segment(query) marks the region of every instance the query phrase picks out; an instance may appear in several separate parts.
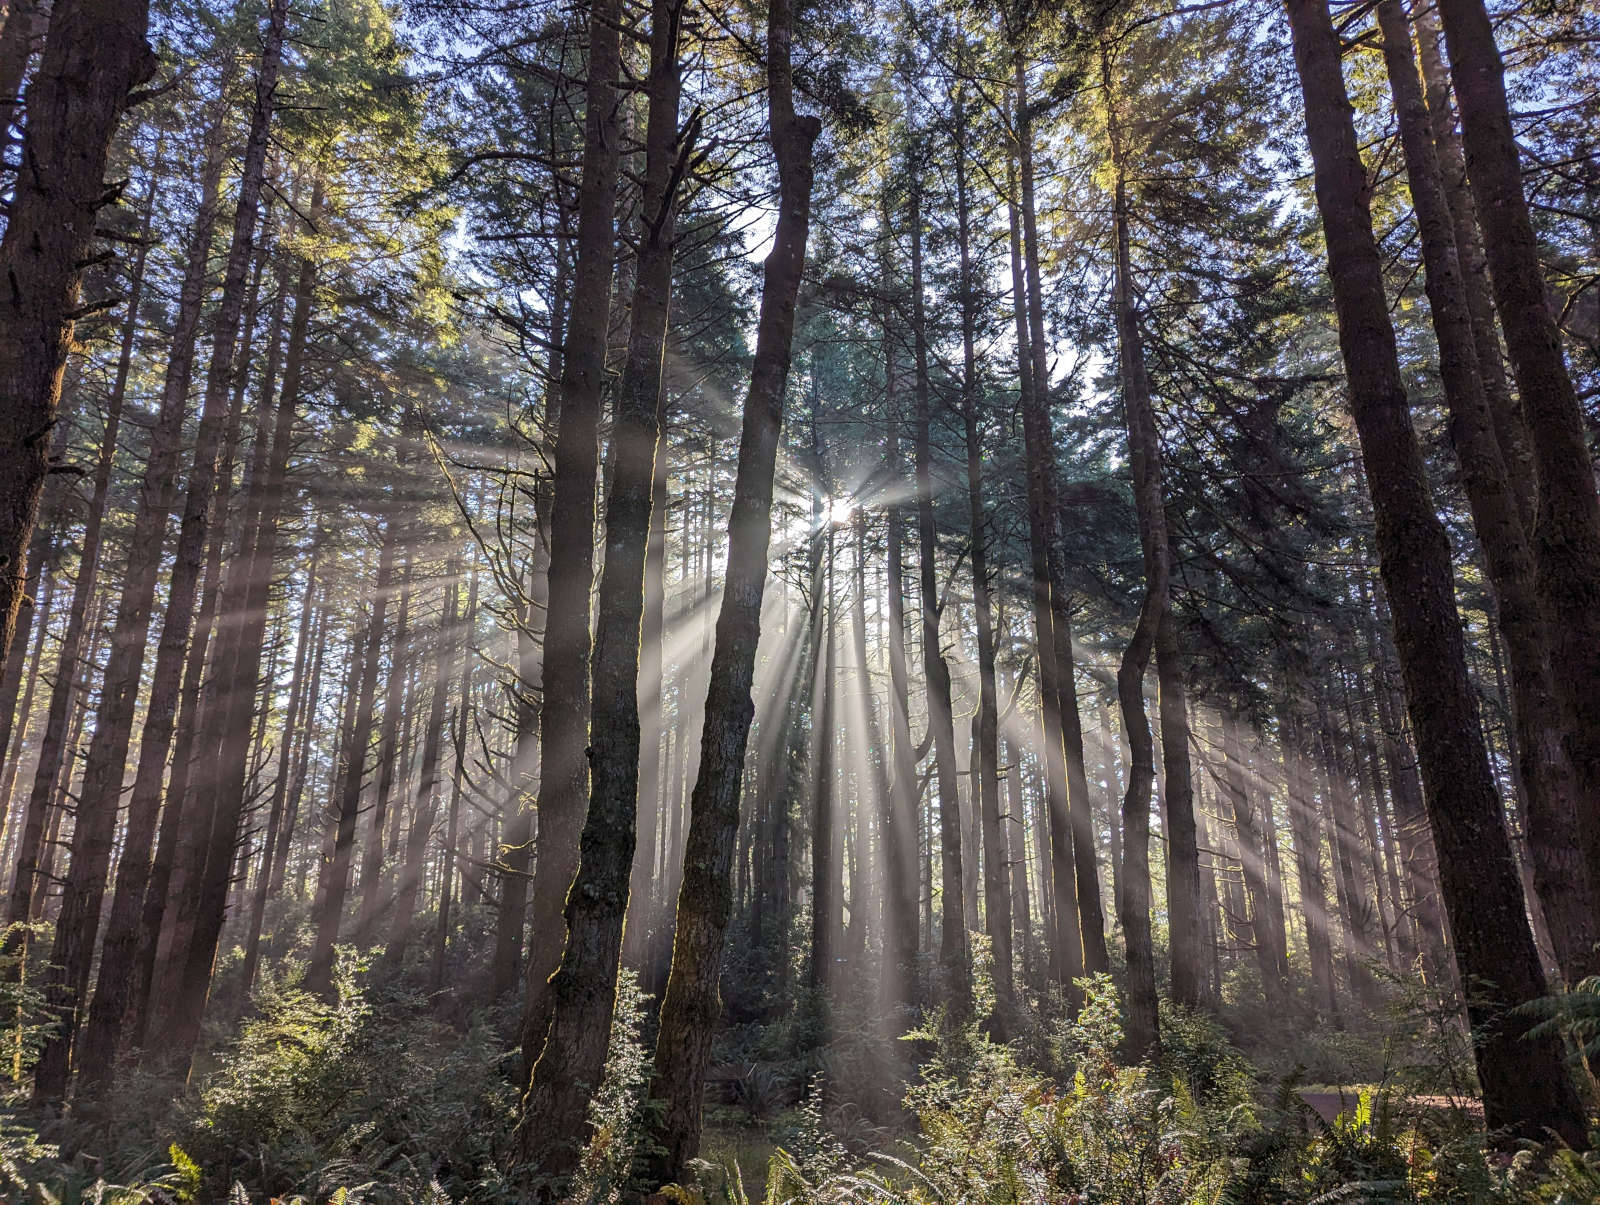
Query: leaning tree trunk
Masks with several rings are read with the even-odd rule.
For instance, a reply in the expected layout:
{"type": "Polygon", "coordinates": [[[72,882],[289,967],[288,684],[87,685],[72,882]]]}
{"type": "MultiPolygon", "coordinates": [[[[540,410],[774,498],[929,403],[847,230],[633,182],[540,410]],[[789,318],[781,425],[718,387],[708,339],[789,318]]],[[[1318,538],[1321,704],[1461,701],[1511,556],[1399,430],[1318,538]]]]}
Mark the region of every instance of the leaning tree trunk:
{"type": "Polygon", "coordinates": [[[1466,665],[1463,638],[1455,604],[1448,539],[1435,509],[1405,395],[1367,196],[1368,187],[1341,69],[1339,40],[1324,0],[1287,0],[1347,381],[1375,516],[1381,569],[1393,612],[1396,642],[1422,769],[1426,806],[1438,847],[1442,885],[1463,983],[1475,985],[1467,1001],[1488,1127],[1515,1140],[1541,1141],[1552,1131],[1577,1148],[1587,1144],[1586,1126],[1556,1038],[1529,1038],[1527,1021],[1510,1010],[1548,992],[1526,919],[1518,873],[1490,772],[1466,665]]]}
{"type": "Polygon", "coordinates": [[[639,798],[641,731],[638,692],[646,559],[651,530],[680,179],[693,145],[696,121],[680,139],[678,115],[681,88],[679,45],[683,0],[653,0],[642,240],[638,251],[626,364],[614,406],[612,471],[605,516],[605,540],[593,653],[589,762],[590,794],[579,850],[579,865],[566,904],[567,947],[549,989],[551,1019],[536,1061],[517,1136],[518,1154],[548,1176],[567,1177],[575,1169],[589,1130],[588,1101],[603,1082],[634,856],[638,809],[656,802],[639,798]]]}
{"type": "Polygon", "coordinates": [[[659,1184],[680,1178],[699,1147],[705,1075],[719,1012],[718,984],[731,905],[730,873],[748,736],[754,710],[751,695],[770,540],[774,473],[791,353],[797,297],[804,268],[813,176],[812,148],[821,127],[819,119],[794,112],[791,66],[792,14],[788,0],[772,0],[768,7],[767,63],[769,131],[779,173],[779,206],[772,251],[767,256],[752,376],[744,407],[725,583],[704,713],[701,761],[691,801],[671,967],[662,1007],[651,1091],[658,1117],[648,1177],[659,1184]]]}
{"type": "Polygon", "coordinates": [[[9,649],[25,584],[26,556],[47,470],[51,430],[56,421],[63,372],[77,318],[104,306],[80,306],[82,271],[90,256],[100,210],[118,194],[104,183],[111,142],[133,89],[150,77],[157,62],[145,38],[149,0],[57,0],[53,7],[42,61],[30,89],[29,114],[18,175],[12,186],[0,248],[0,277],[9,282],[0,306],[0,656],[9,649]]]}
{"type": "Polygon", "coordinates": [[[590,768],[585,752],[590,740],[590,623],[600,415],[612,287],[615,194],[620,138],[617,93],[620,70],[619,0],[590,0],[588,72],[576,261],[570,316],[562,348],[558,413],[555,417],[548,601],[543,649],[540,723],[537,858],[532,887],[532,908],[542,925],[528,948],[521,1036],[524,1063],[530,1067],[540,1052],[549,1023],[549,982],[559,966],[566,939],[563,910],[578,864],[580,836],[590,792],[590,768]]]}

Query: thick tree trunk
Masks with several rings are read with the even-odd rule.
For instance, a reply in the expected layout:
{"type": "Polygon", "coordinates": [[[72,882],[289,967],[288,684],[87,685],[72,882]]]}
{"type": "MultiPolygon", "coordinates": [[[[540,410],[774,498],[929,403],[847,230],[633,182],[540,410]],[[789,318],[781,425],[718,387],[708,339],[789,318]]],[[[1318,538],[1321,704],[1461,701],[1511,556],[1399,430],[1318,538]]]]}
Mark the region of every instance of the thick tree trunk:
{"type": "MultiPolygon", "coordinates": [[[[1455,605],[1447,538],[1434,508],[1405,396],[1367,199],[1367,183],[1341,70],[1339,40],[1324,0],[1287,0],[1346,373],[1376,520],[1381,569],[1394,614],[1396,641],[1421,762],[1427,810],[1440,855],[1440,870],[1462,981],[1477,985],[1467,999],[1489,1131],[1539,1141],[1551,1130],[1576,1147],[1587,1145],[1582,1115],[1556,1038],[1532,1039],[1511,1009],[1548,991],[1528,929],[1513,854],[1489,771],[1466,666],[1461,628],[1455,605]]],[[[1542,309],[1542,296],[1527,302],[1528,309],[1542,309]]]]}
{"type": "Polygon", "coordinates": [[[1537,509],[1531,533],[1537,588],[1542,601],[1556,693],[1567,716],[1566,747],[1586,797],[1580,832],[1592,882],[1600,883],[1600,623],[1600,504],[1581,408],[1564,360],[1561,339],[1551,308],[1523,186],[1522,165],[1509,114],[1501,59],[1483,0],[1440,0],[1438,9],[1450,55],[1468,171],[1504,335],[1530,437],[1537,485],[1537,509]]]}
{"type": "MultiPolygon", "coordinates": [[[[559,407],[555,422],[548,601],[542,661],[543,704],[540,715],[537,858],[532,885],[533,914],[544,919],[561,915],[578,866],[579,843],[590,792],[590,624],[599,428],[614,261],[614,212],[621,137],[616,97],[620,71],[619,0],[591,0],[588,18],[589,50],[576,263],[570,317],[562,347],[559,407]]],[[[549,981],[558,968],[566,940],[565,924],[543,922],[528,951],[521,1032],[524,1061],[532,1066],[549,1025],[549,981]]]]}
{"type": "MultiPolygon", "coordinates": [[[[605,514],[605,545],[593,649],[588,806],[580,843],[578,869],[566,902],[567,946],[549,988],[551,1019],[534,1066],[517,1140],[521,1158],[535,1160],[544,1176],[564,1177],[576,1168],[589,1129],[588,1102],[603,1081],[635,850],[641,741],[638,689],[645,578],[661,431],[660,415],[673,267],[679,180],[694,138],[693,124],[681,142],[678,126],[682,0],[653,0],[642,240],[638,251],[626,364],[614,405],[612,473],[605,514]]],[[[541,1034],[524,1034],[524,1040],[538,1044],[541,1034]]]]}
{"type": "Polygon", "coordinates": [[[1511,671],[1512,709],[1535,880],[1563,974],[1571,983],[1600,970],[1600,905],[1582,849],[1577,790],[1551,674],[1547,635],[1535,583],[1534,560],[1479,368],[1478,341],[1458,254],[1457,233],[1446,195],[1421,82],[1411,50],[1410,28],[1399,0],[1381,0],[1377,12],[1419,232],[1453,442],[1494,591],[1498,621],[1511,671]]]}
{"type": "Polygon", "coordinates": [[[772,0],[768,7],[767,63],[769,128],[779,174],[779,205],[772,250],[766,260],[755,357],[745,405],[729,532],[727,568],[706,700],[701,762],[691,802],[671,968],[661,1014],[651,1091],[660,1113],[648,1176],[659,1183],[678,1179],[698,1152],[705,1074],[719,1011],[718,986],[731,905],[729,875],[749,730],[753,714],[751,693],[770,540],[774,472],[790,359],[797,297],[805,262],[813,172],[812,147],[821,129],[818,118],[794,114],[790,55],[793,17],[787,0],[772,0]]]}
{"type": "Polygon", "coordinates": [[[131,92],[153,74],[156,60],[147,42],[148,0],[57,0],[53,7],[42,61],[29,91],[29,113],[20,170],[12,184],[0,248],[0,277],[10,282],[0,307],[0,656],[9,650],[21,599],[26,591],[26,556],[48,466],[51,429],[56,422],[62,377],[78,315],[83,266],[90,258],[99,212],[113,196],[104,179],[111,143],[131,92]]]}

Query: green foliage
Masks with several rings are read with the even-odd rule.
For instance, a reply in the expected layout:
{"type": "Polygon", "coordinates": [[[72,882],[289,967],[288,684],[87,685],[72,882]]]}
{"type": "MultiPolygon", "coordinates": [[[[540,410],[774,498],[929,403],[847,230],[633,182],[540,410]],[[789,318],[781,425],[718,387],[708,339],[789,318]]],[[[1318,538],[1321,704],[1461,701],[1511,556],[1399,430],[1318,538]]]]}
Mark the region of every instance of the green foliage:
{"type": "Polygon", "coordinates": [[[619,976],[603,1086],[590,1103],[592,1134],[581,1161],[574,1189],[568,1199],[576,1205],[612,1205],[623,1200],[628,1190],[635,1187],[631,1174],[644,1132],[644,1108],[651,1071],[650,1056],[642,1038],[647,1000],[632,969],[624,969],[619,976]]]}
{"type": "Polygon", "coordinates": [[[213,1190],[240,1180],[250,1192],[323,1201],[339,1187],[367,1202],[427,1200],[447,1191],[457,1201],[491,1193],[499,1178],[494,1156],[510,1127],[516,1088],[498,1072],[504,1053],[489,1017],[478,1017],[464,1035],[449,1031],[430,1018],[419,999],[399,996],[386,997],[379,1009],[361,988],[359,964],[341,953],[336,974],[336,999],[332,1004],[287,984],[267,981],[256,994],[257,1012],[245,1021],[205,1085],[186,1146],[201,1165],[213,1190]]]}

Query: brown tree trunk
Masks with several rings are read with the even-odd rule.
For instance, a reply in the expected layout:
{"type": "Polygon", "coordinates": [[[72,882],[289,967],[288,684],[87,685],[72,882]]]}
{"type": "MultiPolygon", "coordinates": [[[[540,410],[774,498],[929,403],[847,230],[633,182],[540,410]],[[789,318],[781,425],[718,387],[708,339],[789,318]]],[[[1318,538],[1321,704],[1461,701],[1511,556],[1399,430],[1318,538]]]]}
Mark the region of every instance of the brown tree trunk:
{"type": "Polygon", "coordinates": [[[925,312],[920,164],[912,163],[908,219],[911,249],[911,296],[916,418],[914,468],[918,524],[920,604],[925,688],[934,754],[934,788],[937,801],[941,896],[940,955],[944,997],[954,1020],[967,1016],[971,990],[970,955],[965,916],[961,829],[949,667],[943,656],[937,565],[938,536],[933,506],[931,425],[931,392],[925,312]]]}
{"type": "MultiPolygon", "coordinates": [[[[188,636],[231,390],[251,263],[286,13],[286,0],[274,0],[258,71],[256,96],[212,346],[193,464],[170,578],[169,602],[158,647],[140,759],[165,758],[166,742],[152,732],[165,719],[168,734],[188,636]]],[[[74,856],[58,925],[50,984],[64,1023],[42,1053],[36,1073],[34,1099],[58,1100],[65,1092],[77,1019],[87,989],[114,837],[144,641],[136,637],[115,680],[109,667],[77,809],[74,856]]],[[[150,575],[152,588],[155,563],[143,575],[129,575],[137,590],[125,590],[118,631],[139,631],[129,620],[148,616],[149,593],[134,576],[150,575]]],[[[165,526],[166,508],[149,521],[165,526]]]]}
{"type": "Polygon", "coordinates": [[[1511,671],[1512,709],[1535,880],[1564,978],[1573,983],[1600,970],[1600,907],[1582,849],[1577,790],[1551,676],[1547,634],[1535,585],[1534,560],[1479,370],[1478,343],[1459,259],[1455,227],[1443,184],[1422,85],[1411,49],[1410,28],[1399,0],[1381,0],[1377,12],[1419,232],[1453,442],[1494,591],[1498,621],[1511,671]]]}
{"type": "Polygon", "coordinates": [[[413,799],[415,812],[407,838],[405,861],[395,888],[390,920],[390,933],[382,962],[395,974],[402,970],[415,925],[415,915],[426,869],[428,851],[438,816],[441,790],[440,762],[447,718],[446,714],[461,640],[457,613],[460,571],[460,558],[452,554],[446,564],[441,615],[435,636],[433,689],[423,733],[420,771],[413,799]]]}
{"type": "Polygon", "coordinates": [[[1561,339],[1550,304],[1522,180],[1522,165],[1509,114],[1501,59],[1483,0],[1440,0],[1438,10],[1449,51],[1469,176],[1504,335],[1530,437],[1537,485],[1537,509],[1531,533],[1537,589],[1542,603],[1556,692],[1567,718],[1566,748],[1586,797],[1580,832],[1592,882],[1600,883],[1600,700],[1600,503],[1580,405],[1564,360],[1561,339]]]}
{"type": "Polygon", "coordinates": [[[1489,1131],[1539,1141],[1551,1130],[1576,1147],[1586,1146],[1585,1125],[1556,1038],[1528,1039],[1527,1023],[1509,1010],[1548,991],[1527,925],[1515,864],[1479,729],[1455,604],[1448,541],[1434,507],[1404,391],[1367,199],[1367,183],[1341,70],[1339,40],[1324,0],[1287,0],[1346,373],[1376,520],[1381,569],[1393,608],[1396,641],[1421,762],[1427,811],[1439,850],[1441,875],[1462,982],[1477,985],[1467,1000],[1475,1033],[1475,1053],[1489,1131]]]}
{"type": "Polygon", "coordinates": [[[984,501],[976,341],[978,303],[972,263],[972,226],[968,188],[966,104],[964,91],[957,90],[955,168],[960,266],[959,296],[962,338],[962,417],[964,429],[973,591],[979,675],[979,701],[975,724],[972,763],[972,796],[981,829],[984,923],[991,944],[998,1033],[1007,1033],[1014,994],[1010,862],[1000,801],[998,715],[995,673],[995,632],[990,587],[987,521],[984,501]]]}
{"type": "Polygon", "coordinates": [[[0,277],[10,282],[0,307],[0,655],[9,650],[25,585],[26,556],[49,462],[50,432],[56,421],[62,378],[80,308],[81,273],[90,256],[100,209],[117,194],[104,181],[111,143],[132,90],[150,77],[157,62],[145,38],[149,0],[57,0],[53,7],[43,57],[30,89],[30,113],[24,137],[20,170],[12,186],[0,248],[0,277]]]}
{"type": "MultiPolygon", "coordinates": [[[[585,752],[590,740],[590,622],[600,415],[613,276],[615,191],[621,138],[616,97],[620,71],[619,0],[590,0],[588,72],[576,263],[570,317],[562,347],[559,407],[555,422],[548,600],[542,662],[543,705],[540,715],[537,858],[532,885],[533,914],[541,918],[560,917],[578,865],[580,836],[590,792],[590,769],[585,752]]],[[[565,924],[543,921],[528,950],[521,1034],[524,1060],[532,1065],[549,1024],[549,982],[559,965],[566,940],[565,924]]]]}
{"type": "Polygon", "coordinates": [[[1091,974],[1108,968],[1100,956],[1104,946],[1103,927],[1097,931],[1093,923],[1100,911],[1082,908],[1075,880],[1076,843],[1073,838],[1064,729],[1069,722],[1062,710],[1061,674],[1072,672],[1071,662],[1061,665],[1057,651],[1071,641],[1057,639],[1055,619],[1066,611],[1055,604],[1050,550],[1056,542],[1056,519],[1053,434],[1048,401],[1048,366],[1045,348],[1034,187],[1032,138],[1025,69],[1019,57],[1015,70],[1015,95],[1019,205],[1010,206],[1013,309],[1019,357],[1019,378],[1025,445],[1033,619],[1039,670],[1045,809],[1048,826],[1048,874],[1040,880],[1051,976],[1070,1000],[1075,996],[1074,980],[1092,967],[1091,974]]]}
{"type": "Polygon", "coordinates": [[[792,14],[787,0],[772,0],[768,7],[767,65],[769,130],[779,174],[779,204],[772,251],[767,256],[752,378],[745,402],[729,532],[727,569],[705,706],[701,761],[691,802],[671,968],[662,1007],[651,1092],[660,1109],[648,1178],[660,1183],[678,1179],[698,1151],[705,1075],[719,1010],[718,985],[731,904],[729,874],[753,704],[751,692],[767,568],[775,462],[790,362],[797,296],[804,269],[813,173],[812,150],[821,122],[794,112],[791,68],[792,14]]]}
{"type": "Polygon", "coordinates": [[[539,1046],[517,1138],[520,1157],[537,1163],[544,1176],[564,1177],[575,1169],[589,1130],[588,1100],[603,1081],[635,848],[641,742],[638,687],[645,576],[661,432],[660,416],[680,181],[699,118],[679,140],[681,0],[653,0],[642,239],[637,258],[626,363],[614,405],[612,473],[605,514],[605,542],[593,649],[588,806],[580,843],[578,869],[565,903],[566,947],[549,989],[550,1020],[546,1034],[524,1034],[525,1043],[539,1046]]]}

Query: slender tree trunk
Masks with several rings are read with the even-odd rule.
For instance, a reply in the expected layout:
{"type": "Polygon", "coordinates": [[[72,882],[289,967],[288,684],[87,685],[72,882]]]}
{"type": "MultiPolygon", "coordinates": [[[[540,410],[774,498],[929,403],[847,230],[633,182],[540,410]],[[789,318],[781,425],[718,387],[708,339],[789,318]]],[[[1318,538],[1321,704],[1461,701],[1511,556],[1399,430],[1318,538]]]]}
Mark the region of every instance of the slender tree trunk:
{"type": "MultiPolygon", "coordinates": [[[[1587,1145],[1581,1110],[1565,1070],[1557,1038],[1527,1038],[1527,1023],[1509,1010],[1548,991],[1525,917],[1514,859],[1489,771],[1468,676],[1452,581],[1447,537],[1434,509],[1401,378],[1367,198],[1367,184],[1340,66],[1340,42],[1324,0],[1287,0],[1343,353],[1352,406],[1376,517],[1381,569],[1394,612],[1396,641],[1421,762],[1426,806],[1439,850],[1442,883],[1463,982],[1478,985],[1467,999],[1489,1131],[1538,1141],[1551,1130],[1576,1147],[1587,1145]]],[[[1526,305],[1542,311],[1542,295],[1526,305]]]]}
{"type": "MultiPolygon", "coordinates": [[[[1132,481],[1143,555],[1146,592],[1136,624],[1117,673],[1118,695],[1130,748],[1129,783],[1123,802],[1123,897],[1120,910],[1128,968],[1127,1054],[1135,1061],[1159,1057],[1160,1046],[1150,913],[1149,829],[1152,786],[1155,772],[1154,747],[1144,701],[1144,676],[1169,608],[1170,563],[1159,442],[1150,395],[1130,273],[1128,205],[1120,151],[1113,149],[1113,213],[1117,268],[1114,300],[1119,350],[1119,363],[1132,481]]],[[[1107,50],[1101,49],[1102,74],[1109,97],[1110,69],[1107,50]]],[[[1113,113],[1110,128],[1115,131],[1118,124],[1113,113]]]]}
{"type": "Polygon", "coordinates": [[[382,961],[394,974],[402,970],[415,926],[417,905],[426,871],[428,851],[438,816],[441,791],[440,761],[447,717],[446,713],[461,640],[457,612],[461,566],[459,557],[452,554],[446,562],[441,615],[435,638],[434,655],[434,681],[423,733],[420,770],[413,798],[413,821],[406,840],[404,864],[395,888],[388,941],[382,961]]]}
{"type": "Polygon", "coordinates": [[[1072,812],[1071,731],[1076,730],[1081,755],[1081,727],[1077,716],[1064,583],[1052,550],[1058,542],[1053,421],[1050,414],[1048,361],[1045,339],[1034,180],[1032,138],[1025,70],[1019,57],[1015,70],[1020,211],[1012,220],[1013,306],[1017,330],[1027,475],[1034,622],[1039,663],[1046,803],[1049,826],[1051,972],[1070,1000],[1077,995],[1072,982],[1084,972],[1098,973],[1109,968],[1097,874],[1078,882],[1079,855],[1072,812]],[[1072,705],[1070,717],[1064,708],[1069,699],[1072,705]]]}
{"type": "MultiPolygon", "coordinates": [[[[252,992],[260,960],[260,950],[265,913],[275,879],[279,847],[287,844],[289,832],[285,824],[285,808],[298,728],[304,721],[308,698],[304,690],[310,657],[318,567],[322,532],[319,528],[312,542],[300,607],[294,663],[290,681],[288,704],[284,716],[260,868],[250,907],[243,967],[241,997],[247,1000],[252,992]]],[[[315,707],[315,695],[310,695],[311,706],[315,707]]]]}
{"type": "MultiPolygon", "coordinates": [[[[908,670],[905,641],[904,512],[898,499],[885,504],[885,551],[888,613],[887,650],[892,761],[891,784],[883,823],[889,870],[889,910],[890,950],[901,991],[901,1002],[909,1006],[918,998],[917,959],[919,944],[918,898],[916,757],[909,722],[908,670]]],[[[885,470],[893,480],[899,478],[903,468],[899,451],[898,366],[895,354],[895,336],[886,311],[883,326],[885,386],[885,470]]],[[[887,237],[879,258],[887,286],[890,272],[887,237]]],[[[886,205],[882,221],[887,233],[890,217],[886,205]]]]}
{"type": "Polygon", "coordinates": [[[378,781],[372,808],[369,838],[363,848],[360,883],[361,897],[355,935],[358,944],[365,946],[373,943],[385,903],[385,886],[383,881],[384,839],[399,822],[389,816],[390,801],[395,789],[397,747],[401,715],[406,709],[406,685],[409,674],[408,637],[412,591],[412,567],[408,523],[403,525],[400,540],[406,548],[394,637],[392,643],[377,756],[378,781]]]}
{"type": "Polygon", "coordinates": [[[977,307],[971,245],[972,238],[966,143],[968,135],[964,90],[957,90],[955,167],[960,265],[960,301],[962,340],[962,416],[964,429],[973,590],[979,677],[979,702],[975,722],[972,763],[972,797],[981,832],[985,932],[990,939],[994,968],[998,1033],[1007,1033],[1014,989],[1010,863],[999,793],[1000,784],[998,721],[995,672],[996,649],[988,551],[987,517],[984,504],[977,361],[977,307]]]}
{"type": "Polygon", "coordinates": [[[941,897],[940,954],[944,996],[954,1020],[966,1017],[970,1002],[970,955],[965,918],[961,827],[949,668],[942,651],[941,610],[937,572],[938,533],[933,507],[931,422],[931,393],[925,313],[920,165],[913,164],[910,191],[911,278],[916,418],[914,468],[918,523],[920,601],[924,675],[934,752],[934,787],[937,799],[941,897]]]}
{"type": "Polygon", "coordinates": [[[691,804],[671,966],[657,1038],[651,1095],[660,1111],[648,1176],[660,1184],[679,1178],[698,1151],[705,1075],[719,1010],[718,985],[731,904],[729,874],[753,704],[751,693],[767,567],[775,463],[790,361],[797,297],[805,262],[813,172],[812,150],[821,122],[794,112],[791,68],[792,14],[787,0],[772,0],[768,7],[767,65],[769,130],[779,173],[779,204],[772,251],[767,256],[752,376],[745,404],[729,531],[727,568],[704,713],[701,760],[691,804]]]}
{"type": "Polygon", "coordinates": [[[334,955],[344,914],[372,729],[377,677],[388,602],[393,576],[397,526],[392,518],[385,521],[376,578],[371,597],[371,611],[358,645],[359,672],[352,675],[359,683],[357,700],[344,753],[331,861],[324,865],[319,887],[316,914],[316,935],[306,975],[306,989],[325,994],[331,992],[334,955]]]}
{"type": "Polygon", "coordinates": [[[454,761],[444,843],[444,869],[433,945],[429,983],[436,992],[442,987],[451,930],[456,870],[460,862],[459,844],[459,816],[465,768],[466,728],[471,707],[472,665],[472,639],[475,628],[479,595],[479,572],[475,562],[469,585],[467,606],[463,622],[462,640],[466,647],[462,658],[457,711],[453,727],[454,761]]]}
{"type": "Polygon", "coordinates": [[[644,612],[641,631],[639,696],[641,713],[641,751],[638,816],[640,828],[629,892],[629,917],[625,932],[624,962],[643,968],[651,961],[659,930],[662,906],[653,869],[667,802],[664,790],[662,741],[665,724],[664,655],[666,624],[665,572],[668,487],[665,395],[661,414],[663,434],[653,477],[650,523],[644,566],[644,612]]]}

